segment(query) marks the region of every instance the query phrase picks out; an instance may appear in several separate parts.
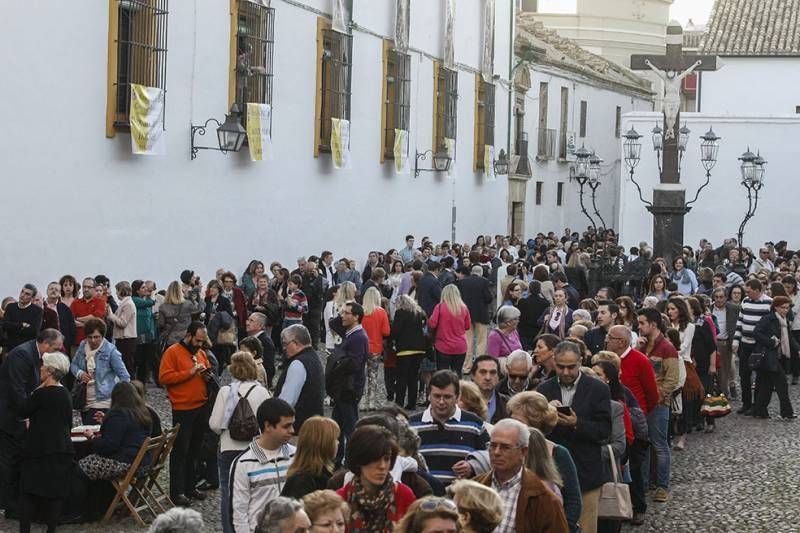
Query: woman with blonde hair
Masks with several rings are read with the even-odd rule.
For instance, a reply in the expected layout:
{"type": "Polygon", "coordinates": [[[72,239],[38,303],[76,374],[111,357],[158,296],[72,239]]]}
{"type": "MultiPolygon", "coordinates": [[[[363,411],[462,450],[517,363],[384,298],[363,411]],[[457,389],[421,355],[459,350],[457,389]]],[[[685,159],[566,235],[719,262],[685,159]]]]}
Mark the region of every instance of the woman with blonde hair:
{"type": "Polygon", "coordinates": [[[192,315],[202,312],[205,304],[201,301],[185,300],[180,281],[174,281],[169,284],[166,292],[164,302],[159,306],[158,322],[161,346],[165,349],[185,338],[187,328],[192,319],[192,315]]]}
{"type": "Polygon", "coordinates": [[[456,481],[448,487],[447,491],[452,498],[458,510],[459,518],[463,533],[482,533],[492,531],[499,525],[502,519],[504,510],[503,501],[494,489],[472,480],[461,479],[456,481]]]}
{"type": "Polygon", "coordinates": [[[459,386],[459,396],[457,401],[459,408],[473,413],[484,420],[484,426],[487,431],[491,431],[492,425],[487,422],[488,418],[488,407],[487,403],[476,384],[471,381],[461,380],[459,386]]]}
{"type": "Polygon", "coordinates": [[[311,531],[333,531],[344,532],[349,514],[349,507],[334,490],[317,490],[306,495],[302,499],[304,509],[310,520],[312,525],[311,531]]]}
{"type": "MultiPolygon", "coordinates": [[[[407,295],[401,295],[397,298],[394,319],[391,325],[391,336],[397,356],[396,371],[395,402],[409,411],[414,411],[416,406],[420,368],[423,359],[427,351],[428,343],[425,334],[426,317],[424,312],[417,302],[407,295]],[[406,391],[408,395],[406,400],[406,391]]],[[[431,373],[428,373],[428,381],[431,373]]]]}
{"type": "MultiPolygon", "coordinates": [[[[305,421],[301,427],[299,432],[296,451],[293,461],[287,472],[287,479],[280,495],[296,499],[301,499],[310,494],[325,489],[334,471],[334,462],[337,451],[340,429],[337,423],[330,418],[321,416],[313,416],[305,421]]],[[[316,522],[312,516],[312,522],[316,522]]]]}
{"type": "MultiPolygon", "coordinates": [[[[578,523],[582,509],[582,498],[575,464],[569,452],[566,448],[546,439],[545,444],[554,462],[562,481],[560,488],[564,510],[571,533],[579,531],[578,523]]],[[[510,417],[540,431],[546,436],[554,429],[558,421],[558,414],[556,408],[548,402],[547,398],[539,392],[527,391],[517,394],[508,400],[507,409],[510,417]]],[[[532,452],[529,448],[529,457],[532,452]]]]}
{"type": "Polygon", "coordinates": [[[382,370],[383,364],[383,339],[389,336],[391,331],[387,312],[381,307],[381,293],[376,287],[368,287],[363,296],[363,303],[364,315],[361,325],[368,337],[368,356],[366,364],[366,384],[360,407],[363,410],[375,410],[382,406],[386,398],[386,389],[382,370]]]}
{"type": "Polygon", "coordinates": [[[455,503],[445,498],[431,496],[415,501],[408,509],[406,514],[393,529],[394,533],[433,533],[450,532],[461,533],[461,529],[459,513],[455,503]]]}
{"type": "Polygon", "coordinates": [[[445,286],[442,290],[440,303],[436,305],[428,322],[429,327],[436,331],[434,345],[436,352],[437,370],[448,369],[453,370],[460,378],[462,371],[467,349],[466,332],[471,326],[470,314],[461,297],[460,291],[455,284],[445,286]]]}
{"type": "Polygon", "coordinates": [[[241,435],[232,436],[228,428],[235,409],[240,399],[246,399],[253,413],[257,412],[259,407],[263,401],[270,397],[268,390],[257,382],[257,368],[255,360],[249,352],[243,351],[233,353],[228,369],[232,378],[231,384],[221,388],[218,393],[208,423],[210,429],[221,437],[217,458],[221,491],[220,499],[223,528],[226,533],[233,530],[228,524],[232,524],[229,491],[229,477],[230,467],[236,457],[250,445],[251,438],[243,439],[241,435]]]}

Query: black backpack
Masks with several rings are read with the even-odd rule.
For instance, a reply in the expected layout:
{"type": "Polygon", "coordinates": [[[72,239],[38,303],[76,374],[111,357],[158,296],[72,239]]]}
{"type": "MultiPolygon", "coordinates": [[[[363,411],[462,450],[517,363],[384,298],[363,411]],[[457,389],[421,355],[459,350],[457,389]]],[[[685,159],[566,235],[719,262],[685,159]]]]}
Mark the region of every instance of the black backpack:
{"type": "Polygon", "coordinates": [[[239,392],[239,400],[233,411],[232,415],[228,424],[228,430],[231,438],[238,441],[249,441],[260,433],[260,429],[258,425],[257,419],[247,399],[249,395],[258,385],[253,385],[243,398],[239,392]]]}

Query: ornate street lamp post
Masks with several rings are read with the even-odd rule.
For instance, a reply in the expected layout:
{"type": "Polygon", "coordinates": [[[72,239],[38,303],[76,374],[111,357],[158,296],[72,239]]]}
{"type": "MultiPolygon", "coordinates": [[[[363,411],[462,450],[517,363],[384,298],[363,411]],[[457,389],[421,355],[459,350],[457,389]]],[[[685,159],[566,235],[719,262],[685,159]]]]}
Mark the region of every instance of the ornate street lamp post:
{"type": "Polygon", "coordinates": [[[764,184],[765,166],[767,162],[763,157],[752,153],[748,147],[747,151],[738,158],[741,162],[740,168],[742,179],[741,184],[746,188],[748,197],[748,208],[744,218],[739,226],[738,237],[738,242],[741,261],[743,248],[743,237],[746,224],[755,214],[758,207],[759,193],[764,184]]]}

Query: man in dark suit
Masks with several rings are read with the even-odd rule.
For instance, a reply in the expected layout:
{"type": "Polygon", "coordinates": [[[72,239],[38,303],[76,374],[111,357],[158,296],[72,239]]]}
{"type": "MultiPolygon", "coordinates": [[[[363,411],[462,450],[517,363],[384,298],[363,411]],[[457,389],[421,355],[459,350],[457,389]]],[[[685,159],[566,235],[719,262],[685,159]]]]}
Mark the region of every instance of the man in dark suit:
{"type": "Polygon", "coordinates": [[[487,355],[480,355],[475,360],[472,366],[470,373],[472,379],[478,387],[486,401],[488,409],[486,421],[495,424],[500,420],[509,417],[506,406],[508,397],[498,392],[498,385],[501,372],[499,360],[493,356],[487,355]]]}
{"type": "Polygon", "coordinates": [[[263,313],[255,312],[250,314],[246,321],[246,331],[247,335],[257,338],[261,343],[263,350],[263,354],[261,359],[267,378],[267,388],[271,390],[273,378],[276,374],[276,348],[269,335],[266,331],[267,316],[263,313]]]}
{"type": "Polygon", "coordinates": [[[428,317],[430,317],[434,308],[440,301],[442,288],[438,279],[438,275],[441,269],[441,265],[437,262],[433,262],[427,270],[423,267],[424,274],[417,284],[415,293],[417,301],[428,317]]]}
{"type": "Polygon", "coordinates": [[[49,328],[40,331],[35,339],[22,343],[7,354],[0,369],[0,508],[6,509],[6,517],[17,512],[17,497],[19,489],[19,468],[23,439],[26,430],[24,421],[17,415],[27,401],[30,395],[40,384],[39,370],[43,353],[58,351],[63,343],[63,336],[58,330],[49,328]]]}
{"type": "Polygon", "coordinates": [[[567,447],[575,463],[582,493],[583,507],[580,522],[584,531],[595,531],[596,527],[600,490],[605,480],[601,451],[602,443],[608,439],[611,433],[611,415],[610,392],[608,386],[593,377],[583,376],[581,372],[581,348],[571,341],[562,341],[555,349],[556,376],[540,384],[537,390],[558,407],[558,424],[549,437],[552,441],[567,447]]]}
{"type": "Polygon", "coordinates": [[[485,354],[488,334],[488,325],[490,321],[489,306],[493,297],[488,280],[483,275],[483,268],[479,265],[474,265],[470,274],[456,283],[461,293],[462,299],[470,312],[471,328],[466,332],[467,338],[467,352],[464,364],[464,371],[469,373],[475,356],[485,354]]]}
{"type": "Polygon", "coordinates": [[[592,354],[596,354],[600,351],[605,349],[605,339],[610,328],[614,325],[618,315],[619,309],[618,305],[612,301],[606,300],[598,303],[598,309],[596,321],[596,327],[587,332],[584,338],[584,342],[592,354]]]}

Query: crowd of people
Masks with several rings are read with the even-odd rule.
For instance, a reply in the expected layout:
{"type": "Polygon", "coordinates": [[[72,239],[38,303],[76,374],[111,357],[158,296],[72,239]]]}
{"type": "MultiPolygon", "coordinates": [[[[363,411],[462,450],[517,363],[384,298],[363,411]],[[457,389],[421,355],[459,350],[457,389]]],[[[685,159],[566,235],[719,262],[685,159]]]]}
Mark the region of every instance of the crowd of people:
{"type": "MultiPolygon", "coordinates": [[[[620,476],[629,485],[634,525],[643,524],[648,503],[669,500],[672,452],[689,449],[689,435],[714,432],[716,420],[700,409],[707,394],[741,399],[740,415],[768,419],[772,391],[778,394],[781,419],[795,419],[786,382],[800,379],[800,259],[784,242],[764,244],[755,257],[728,238],[716,249],[704,238],[696,250],[685,245],[668,264],[644,243],[627,251],[618,245],[614,231],[539,235],[523,243],[511,236],[479,236],[473,244],[420,242],[409,234],[403,249],[369,253],[364,269],[327,251],[298,259],[296,270],[252,260],[240,277],[222,268],[204,285],[195,271],[185,270],[161,292],[151,280],[112,283],[104,274],[82,279],[66,274],[40,292],[32,282],[2,301],[0,320],[0,506],[26,533],[35,519],[54,531],[60,522],[98,519],[114,494],[110,481],[125,476],[146,439],[162,433],[162,422],[146,396],[165,393],[171,407],[171,426],[181,425],[169,457],[169,497],[177,507],[188,508],[214,490],[220,490],[220,519],[225,533],[302,531],[511,532],[619,531],[622,521],[605,513],[599,497],[603,486],[620,476]],[[82,420],[79,439],[90,444],[79,453],[74,443],[74,419],[82,420]]],[[[198,523],[199,515],[174,509],[154,522],[152,528],[198,523]]]]}

